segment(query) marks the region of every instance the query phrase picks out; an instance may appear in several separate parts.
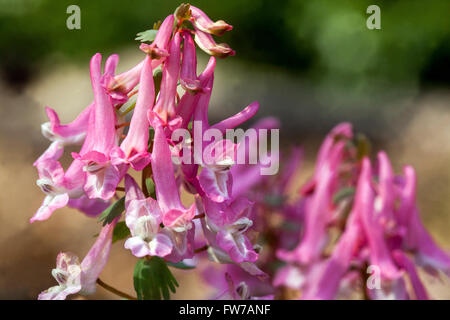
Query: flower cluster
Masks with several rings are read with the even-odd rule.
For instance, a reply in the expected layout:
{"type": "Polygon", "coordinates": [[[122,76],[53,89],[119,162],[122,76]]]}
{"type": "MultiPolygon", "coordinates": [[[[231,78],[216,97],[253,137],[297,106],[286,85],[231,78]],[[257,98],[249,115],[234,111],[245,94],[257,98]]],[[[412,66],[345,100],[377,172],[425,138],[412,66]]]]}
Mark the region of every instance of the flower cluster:
{"type": "Polygon", "coordinates": [[[258,229],[265,253],[259,258],[259,266],[272,277],[270,284],[260,282],[232,266],[220,269],[208,268],[204,274],[206,280],[226,290],[226,281],[217,281],[218,272],[225,272],[243,287],[247,297],[261,297],[274,296],[281,299],[327,299],[364,297],[368,299],[429,299],[427,291],[418,274],[419,267],[435,276],[450,275],[450,256],[438,247],[421,222],[416,201],[416,174],[412,166],[404,166],[402,175],[395,175],[387,154],[382,151],[378,153],[375,166],[368,157],[369,151],[367,140],[353,134],[351,124],[343,123],[335,127],[326,138],[320,148],[313,176],[301,189],[297,197],[288,201],[287,186],[293,182],[294,173],[301,164],[301,149],[294,148],[279,177],[260,177],[254,192],[253,220],[258,229]]]}
{"type": "Polygon", "coordinates": [[[49,121],[42,125],[42,134],[51,141],[50,147],[33,163],[39,173],[38,185],[46,195],[42,204],[30,221],[45,221],[58,209],[68,206],[103,221],[103,226],[94,244],[82,261],[74,253],[60,252],[52,274],[59,284],[39,294],[39,299],[65,299],[69,294],[92,294],[98,284],[110,289],[99,278],[115,240],[125,240],[124,247],[139,260],[135,269],[135,288],[139,298],[158,298],[160,288],[165,298],[176,282],[167,267],[200,268],[199,259],[206,258],[214,262],[200,271],[204,279],[218,289],[217,298],[248,299],[298,298],[307,299],[331,299],[363,289],[366,298],[426,299],[428,295],[418,275],[417,266],[435,274],[442,271],[450,275],[450,257],[436,245],[421,223],[416,203],[416,178],[414,169],[406,165],[402,175],[395,175],[386,154],[380,151],[376,167],[370,162],[365,142],[353,134],[351,124],[343,123],[333,129],[321,146],[313,176],[292,199],[290,190],[303,159],[301,148],[295,146],[283,164],[279,175],[261,175],[263,169],[274,162],[282,164],[277,149],[259,144],[268,130],[280,128],[276,118],[263,118],[252,125],[253,134],[240,141],[224,138],[227,132],[252,118],[259,109],[258,103],[254,102],[237,114],[214,124],[209,124],[208,109],[214,81],[215,57],[222,58],[236,54],[227,44],[216,44],[213,36],[220,36],[233,27],[222,20],[214,22],[199,8],[183,4],[151,30],[139,34],[144,59],[128,71],[116,75],[118,56],[114,54],[107,58],[102,72],[102,56],[95,53],[90,62],[90,75],[94,99],[70,124],[61,124],[56,111],[46,108],[49,121]],[[65,146],[80,146],[68,168],[64,169],[60,162],[65,146]],[[201,73],[197,74],[196,45],[211,57],[201,73]],[[145,278],[153,274],[165,275],[154,281],[160,287],[151,289],[145,278]],[[379,277],[366,286],[367,267],[377,272],[379,277]],[[245,146],[259,146],[259,162],[253,163],[253,151],[245,146]],[[190,195],[192,202],[182,201],[182,194],[190,195]],[[412,285],[413,293],[407,290],[407,278],[412,285]],[[190,136],[177,134],[180,128],[190,136]],[[140,184],[134,178],[141,175],[140,184]]]}
{"type": "MultiPolygon", "coordinates": [[[[201,10],[193,6],[182,5],[160,24],[153,39],[139,46],[146,55],[142,62],[126,72],[116,75],[115,71],[119,56],[113,55],[106,60],[103,72],[101,71],[101,54],[94,55],[89,64],[94,101],[71,123],[62,126],[54,109],[45,108],[50,121],[42,125],[42,133],[53,143],[34,164],[39,172],[38,185],[46,195],[41,206],[32,218],[30,222],[47,220],[55,210],[67,206],[78,209],[90,216],[96,216],[107,209],[119,191],[125,191],[124,204],[124,219],[130,235],[124,246],[136,257],[159,257],[174,263],[194,257],[196,249],[204,247],[219,251],[229,262],[251,264],[257,260],[258,255],[245,232],[252,222],[246,215],[252,203],[232,190],[232,173],[230,169],[234,163],[237,144],[226,140],[206,142],[199,146],[202,150],[210,148],[215,161],[202,165],[203,161],[175,166],[171,158],[181,156],[179,145],[187,141],[172,141],[172,133],[179,128],[189,129],[195,135],[197,122],[201,127],[201,132],[211,127],[224,133],[251,118],[258,109],[258,104],[254,103],[237,115],[213,125],[208,123],[208,107],[214,80],[215,56],[223,58],[235,52],[225,44],[217,44],[211,35],[221,35],[233,27],[221,20],[214,22],[201,10]],[[72,153],[73,162],[65,171],[59,161],[67,145],[81,145],[80,151],[72,153]],[[202,73],[198,76],[195,44],[212,56],[202,73]],[[182,186],[195,196],[194,204],[186,206],[181,202],[180,193],[182,186]],[[143,185],[139,186],[130,174],[132,170],[142,172],[143,185]],[[207,234],[203,240],[197,236],[203,228],[207,234]],[[131,120],[127,123],[126,114],[133,109],[131,120]],[[153,183],[154,193],[148,189],[153,183]],[[133,104],[132,96],[138,96],[133,104]],[[123,180],[124,188],[118,186],[123,180]]],[[[53,274],[59,285],[40,294],[41,299],[63,299],[69,294],[93,292],[98,277],[107,260],[112,241],[113,230],[120,219],[120,214],[104,226],[94,245],[82,262],[72,253],[59,253],[53,274]]]]}

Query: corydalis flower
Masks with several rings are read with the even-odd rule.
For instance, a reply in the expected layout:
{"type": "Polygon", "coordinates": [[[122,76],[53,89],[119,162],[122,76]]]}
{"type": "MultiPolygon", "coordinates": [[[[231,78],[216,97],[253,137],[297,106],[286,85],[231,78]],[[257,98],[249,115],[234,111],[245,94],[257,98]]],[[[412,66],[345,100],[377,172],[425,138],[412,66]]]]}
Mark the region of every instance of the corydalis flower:
{"type": "MultiPolygon", "coordinates": [[[[80,144],[84,141],[88,127],[90,115],[94,108],[94,102],[93,102],[79,114],[75,120],[68,124],[62,125],[57,114],[53,109],[46,107],[45,110],[49,121],[41,125],[42,134],[51,141],[57,141],[62,145],[80,144]]],[[[113,78],[118,61],[118,55],[114,54],[109,56],[105,63],[105,68],[103,76],[113,78]]]]}
{"type": "Polygon", "coordinates": [[[156,194],[157,201],[162,214],[162,221],[167,230],[167,234],[171,237],[174,247],[171,255],[166,258],[171,261],[179,261],[193,256],[192,242],[194,234],[194,226],[191,221],[195,215],[196,211],[195,202],[190,208],[186,209],[181,202],[179,191],[175,178],[170,149],[161,122],[156,114],[152,119],[151,123],[155,130],[154,143],[152,153],[151,164],[156,194]]]}
{"type": "Polygon", "coordinates": [[[207,54],[215,56],[220,58],[224,58],[228,56],[235,56],[235,51],[229,47],[226,43],[222,43],[218,44],[214,41],[213,37],[209,34],[197,29],[195,33],[195,37],[194,39],[197,44],[199,48],[206,52],[207,54]]]}
{"type": "Polygon", "coordinates": [[[149,123],[147,119],[147,112],[152,109],[155,95],[153,79],[152,62],[151,58],[147,56],[144,62],[140,80],[140,87],[138,96],[132,119],[131,120],[130,127],[127,135],[119,147],[115,147],[112,156],[112,162],[114,165],[129,164],[136,170],[141,170],[149,164],[150,160],[150,154],[148,153],[149,123]]]}
{"type": "Polygon", "coordinates": [[[223,35],[227,31],[233,30],[233,27],[222,20],[219,20],[215,22],[210,19],[203,11],[198,8],[191,5],[190,7],[191,13],[191,20],[194,26],[201,31],[219,36],[223,35]]]}
{"type": "MultiPolygon", "coordinates": [[[[218,202],[223,202],[231,198],[232,180],[230,169],[235,163],[237,145],[231,141],[224,139],[213,140],[217,137],[210,137],[211,142],[204,141],[202,145],[198,145],[194,146],[194,157],[196,157],[196,163],[200,163],[203,167],[198,179],[203,192],[212,200],[218,202]],[[210,159],[203,159],[205,154],[210,159]]],[[[259,104],[255,102],[246,107],[243,111],[214,125],[210,125],[208,119],[208,109],[211,93],[211,89],[207,92],[201,93],[198,103],[194,111],[193,121],[194,119],[193,129],[194,141],[198,135],[202,137],[202,142],[206,130],[210,129],[209,133],[216,132],[220,135],[225,133],[227,129],[231,129],[246,121],[254,116],[259,108],[259,104]]],[[[210,75],[207,87],[212,88],[214,79],[213,74],[210,75]]]]}
{"type": "Polygon", "coordinates": [[[52,270],[52,274],[59,284],[42,292],[37,299],[42,300],[64,300],[69,295],[78,293],[87,295],[95,292],[96,282],[108,259],[112,241],[112,233],[118,219],[116,219],[111,223],[103,227],[95,243],[81,263],[79,261],[78,257],[72,253],[68,252],[58,254],[56,262],[56,268],[52,270]]]}
{"type": "Polygon", "coordinates": [[[170,237],[165,234],[164,230],[160,230],[160,225],[162,221],[162,214],[157,201],[151,198],[145,198],[145,196],[137,184],[131,176],[125,175],[125,181],[126,197],[125,201],[126,211],[126,223],[131,232],[131,236],[125,243],[125,248],[130,249],[135,257],[154,256],[164,257],[172,252],[173,245],[170,237]]]}
{"type": "Polygon", "coordinates": [[[320,149],[313,179],[303,188],[303,193],[308,195],[305,200],[305,231],[299,246],[292,252],[288,252],[280,250],[278,254],[281,259],[291,261],[296,261],[300,263],[307,264],[312,262],[320,256],[321,251],[325,245],[327,240],[326,229],[327,223],[331,221],[333,217],[333,212],[331,203],[333,194],[337,191],[339,174],[338,172],[342,159],[346,143],[352,136],[352,129],[349,124],[345,123],[336,127],[332,131],[326,138],[320,149]]]}
{"type": "Polygon", "coordinates": [[[245,234],[246,230],[254,224],[247,216],[252,203],[244,198],[239,198],[228,204],[220,204],[210,200],[204,196],[203,200],[206,216],[204,233],[212,232],[209,243],[212,247],[216,246],[224,250],[235,263],[250,262],[254,262],[259,258],[250,241],[245,234]]]}
{"type": "Polygon", "coordinates": [[[116,139],[115,125],[116,121],[115,115],[111,100],[101,83],[101,54],[96,54],[91,58],[90,69],[92,86],[94,94],[95,106],[93,119],[88,128],[87,137],[93,140],[92,145],[86,150],[80,151],[80,154],[73,153],[74,158],[83,161],[86,174],[86,181],[84,185],[84,190],[89,198],[100,198],[106,200],[110,199],[115,193],[115,189],[123,175],[119,168],[111,164],[111,159],[110,155],[115,145],[116,139]]]}
{"type": "Polygon", "coordinates": [[[169,57],[166,58],[165,64],[163,69],[160,94],[157,101],[152,111],[157,114],[162,119],[164,123],[168,123],[169,121],[174,119],[176,113],[175,108],[175,102],[177,86],[180,68],[180,60],[181,52],[180,54],[181,39],[180,34],[177,32],[169,44],[169,57]]]}
{"type": "MultiPolygon", "coordinates": [[[[439,269],[445,272],[449,270],[449,256],[436,245],[425,229],[420,220],[415,202],[416,177],[413,168],[408,166],[404,168],[403,176],[395,176],[389,160],[385,152],[378,153],[378,170],[373,170],[369,158],[357,159],[351,143],[345,146],[351,150],[341,150],[339,165],[329,166],[327,162],[334,163],[337,154],[333,150],[342,138],[342,130],[346,127],[340,124],[333,132],[341,132],[338,138],[329,135],[322,146],[313,180],[302,189],[306,202],[312,191],[315,195],[322,178],[335,175],[327,190],[328,196],[322,199],[330,205],[320,233],[323,237],[328,233],[328,229],[341,223],[341,219],[345,219],[343,230],[328,258],[324,258],[324,246],[314,247],[314,259],[306,259],[305,253],[298,248],[306,247],[308,227],[319,224],[316,220],[324,218],[306,203],[304,207],[306,223],[305,235],[297,248],[292,252],[278,251],[279,257],[295,264],[289,264],[278,271],[275,277],[274,286],[286,286],[302,291],[301,299],[334,299],[344,287],[354,288],[356,282],[348,279],[359,277],[360,272],[355,276],[355,270],[366,273],[365,266],[370,265],[379,268],[379,286],[365,288],[367,296],[373,299],[408,299],[412,297],[419,299],[426,299],[428,295],[417,273],[416,266],[411,258],[410,253],[415,258],[417,265],[421,265],[434,272],[439,269]],[[335,197],[340,188],[355,188],[355,194],[341,199],[335,197]],[[405,274],[410,279],[414,295],[408,291],[405,280],[405,274]],[[345,203],[350,212],[347,217],[341,215],[347,210],[342,210],[340,203],[345,203]],[[349,159],[341,158],[344,153],[348,153],[349,159]],[[358,173],[358,179],[353,178],[354,173],[358,173]]],[[[347,139],[352,136],[347,134],[347,139]]]]}

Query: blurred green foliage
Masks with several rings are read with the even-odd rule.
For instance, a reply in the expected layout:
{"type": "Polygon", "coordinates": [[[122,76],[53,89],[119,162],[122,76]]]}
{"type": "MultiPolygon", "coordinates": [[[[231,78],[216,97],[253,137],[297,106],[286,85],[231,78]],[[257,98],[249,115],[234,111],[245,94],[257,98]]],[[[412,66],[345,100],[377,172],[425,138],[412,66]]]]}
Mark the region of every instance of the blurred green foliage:
{"type": "MultiPolygon", "coordinates": [[[[214,20],[222,19],[233,25],[235,29],[219,40],[228,43],[237,51],[237,58],[259,63],[272,64],[293,72],[302,72],[319,84],[318,88],[332,98],[334,91],[355,94],[375,94],[392,86],[417,86],[421,81],[449,83],[450,31],[450,0],[406,0],[402,1],[348,0],[288,0],[284,1],[264,0],[230,0],[222,1],[200,0],[190,2],[201,8],[214,20]],[[366,25],[366,9],[372,3],[381,7],[381,30],[367,30],[366,25]]],[[[0,0],[0,57],[1,69],[9,82],[26,82],[42,60],[52,54],[58,54],[80,61],[86,61],[94,52],[111,53],[126,45],[133,45],[137,33],[151,28],[154,22],[163,18],[173,11],[182,1],[163,0],[0,0]],[[76,3],[81,9],[81,30],[67,30],[66,25],[66,7],[76,3]]]]}

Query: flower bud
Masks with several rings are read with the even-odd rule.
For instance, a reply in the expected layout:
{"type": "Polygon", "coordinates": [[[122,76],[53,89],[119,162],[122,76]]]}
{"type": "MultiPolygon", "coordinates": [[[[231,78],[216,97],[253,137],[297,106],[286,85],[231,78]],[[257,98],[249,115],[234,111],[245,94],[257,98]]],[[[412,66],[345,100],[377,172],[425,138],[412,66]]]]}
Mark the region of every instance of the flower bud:
{"type": "Polygon", "coordinates": [[[207,33],[212,34],[219,36],[223,35],[226,31],[230,31],[233,27],[222,20],[220,20],[213,22],[203,11],[198,8],[191,6],[191,12],[192,18],[191,20],[195,28],[207,33]]]}
{"type": "Polygon", "coordinates": [[[225,43],[217,44],[214,40],[211,35],[200,30],[196,28],[195,37],[195,41],[200,48],[205,52],[209,54],[220,58],[224,58],[228,56],[234,56],[236,52],[225,43]]]}

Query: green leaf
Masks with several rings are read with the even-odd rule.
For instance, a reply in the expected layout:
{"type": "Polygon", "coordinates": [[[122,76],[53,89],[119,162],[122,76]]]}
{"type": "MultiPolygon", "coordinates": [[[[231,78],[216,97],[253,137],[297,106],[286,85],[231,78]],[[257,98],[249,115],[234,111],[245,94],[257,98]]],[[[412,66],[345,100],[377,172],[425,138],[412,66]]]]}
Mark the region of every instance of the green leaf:
{"type": "Polygon", "coordinates": [[[264,202],[269,205],[275,207],[281,206],[284,202],[286,200],[283,196],[279,195],[269,194],[264,197],[264,202]]]}
{"type": "Polygon", "coordinates": [[[155,199],[156,199],[155,186],[153,179],[149,177],[150,178],[146,178],[145,182],[147,190],[150,196],[151,197],[155,199]]]}
{"type": "Polygon", "coordinates": [[[123,197],[117,201],[109,207],[103,211],[98,220],[103,222],[103,226],[109,224],[125,210],[125,197],[123,197]]]}
{"type": "Polygon", "coordinates": [[[344,187],[335,193],[333,197],[333,203],[337,204],[340,201],[348,197],[353,196],[355,192],[355,188],[353,187],[344,187]]]}
{"type": "Polygon", "coordinates": [[[191,269],[195,269],[195,266],[192,266],[188,265],[181,261],[182,262],[174,263],[170,262],[166,262],[167,265],[178,269],[188,270],[191,269]]]}
{"type": "Polygon", "coordinates": [[[116,241],[122,240],[130,236],[131,234],[129,229],[124,221],[120,221],[122,222],[118,222],[113,231],[112,242],[113,243],[118,242],[116,241]]]}
{"type": "Polygon", "coordinates": [[[152,29],[137,33],[137,37],[134,39],[143,42],[153,42],[155,39],[158,30],[152,29]]]}
{"type": "Polygon", "coordinates": [[[166,300],[170,300],[170,292],[175,293],[176,289],[179,285],[167,266],[164,260],[155,256],[149,260],[141,259],[137,262],[134,271],[134,286],[138,300],[161,300],[162,298],[166,300]]]}
{"type": "Polygon", "coordinates": [[[155,100],[157,95],[160,91],[162,79],[162,70],[160,69],[158,69],[154,71],[153,78],[154,84],[155,96],[155,100]]]}

